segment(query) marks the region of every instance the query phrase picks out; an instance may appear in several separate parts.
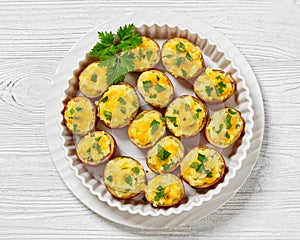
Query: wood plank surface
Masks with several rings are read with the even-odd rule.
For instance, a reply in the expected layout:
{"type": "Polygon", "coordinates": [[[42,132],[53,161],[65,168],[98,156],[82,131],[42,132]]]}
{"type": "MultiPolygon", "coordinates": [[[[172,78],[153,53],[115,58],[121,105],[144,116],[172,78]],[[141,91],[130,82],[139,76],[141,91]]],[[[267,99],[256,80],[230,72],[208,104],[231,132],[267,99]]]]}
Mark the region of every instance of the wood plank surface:
{"type": "Polygon", "coordinates": [[[300,2],[296,0],[282,1],[271,0],[267,1],[233,1],[200,1],[152,0],[135,1],[123,0],[95,1],[6,0],[0,2],[0,239],[300,239],[300,149],[300,47],[300,2]],[[119,16],[124,12],[139,10],[151,11],[170,8],[179,14],[185,14],[206,22],[220,30],[238,47],[248,60],[258,79],[263,94],[266,122],[264,142],[258,161],[249,178],[240,191],[227,203],[213,214],[191,225],[179,226],[162,230],[141,230],[113,223],[91,212],[64,185],[51,160],[48,152],[44,130],[45,103],[47,92],[56,69],[64,56],[77,41],[96,26],[111,18],[119,16]]]}

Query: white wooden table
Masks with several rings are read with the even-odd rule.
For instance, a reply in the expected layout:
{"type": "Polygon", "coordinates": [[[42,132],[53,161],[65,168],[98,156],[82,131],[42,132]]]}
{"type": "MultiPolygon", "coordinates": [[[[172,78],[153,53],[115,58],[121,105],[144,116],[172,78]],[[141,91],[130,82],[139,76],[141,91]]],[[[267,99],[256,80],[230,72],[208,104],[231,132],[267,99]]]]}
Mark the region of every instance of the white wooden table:
{"type": "Polygon", "coordinates": [[[289,1],[279,1],[271,0],[267,2],[258,1],[179,1],[175,0],[129,1],[83,1],[17,0],[5,1],[1,0],[0,5],[0,239],[185,239],[300,239],[300,111],[300,4],[299,0],[289,1]],[[261,152],[254,170],[245,184],[231,200],[213,214],[188,226],[183,226],[160,230],[143,230],[126,227],[109,221],[95,214],[85,207],[69,190],[63,183],[52,162],[47,148],[44,127],[45,102],[52,77],[61,60],[74,43],[89,31],[109,18],[116,17],[124,12],[145,9],[149,11],[170,7],[179,14],[187,14],[205,21],[225,34],[241,51],[250,63],[258,79],[263,95],[266,121],[265,136],[261,152]]]}

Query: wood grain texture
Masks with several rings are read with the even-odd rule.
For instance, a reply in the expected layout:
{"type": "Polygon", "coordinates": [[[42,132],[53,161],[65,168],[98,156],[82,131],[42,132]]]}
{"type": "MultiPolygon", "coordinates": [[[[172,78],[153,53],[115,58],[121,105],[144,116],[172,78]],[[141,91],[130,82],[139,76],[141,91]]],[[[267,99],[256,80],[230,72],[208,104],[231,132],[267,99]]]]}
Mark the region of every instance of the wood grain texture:
{"type": "Polygon", "coordinates": [[[209,239],[300,239],[299,219],[300,215],[300,138],[300,80],[300,50],[299,46],[300,32],[300,1],[233,1],[172,1],[168,0],[118,1],[70,1],[46,0],[28,1],[0,1],[0,239],[209,239]],[[186,14],[206,22],[222,31],[240,50],[250,63],[259,81],[264,101],[266,120],[265,136],[262,149],[257,163],[250,177],[242,188],[228,203],[211,215],[190,226],[183,226],[162,230],[141,230],[118,225],[98,216],[85,207],[64,185],[51,161],[46,144],[44,129],[45,102],[51,81],[57,67],[64,56],[77,41],[89,31],[106,20],[134,10],[154,11],[159,8],[171,8],[179,14],[186,14]]]}

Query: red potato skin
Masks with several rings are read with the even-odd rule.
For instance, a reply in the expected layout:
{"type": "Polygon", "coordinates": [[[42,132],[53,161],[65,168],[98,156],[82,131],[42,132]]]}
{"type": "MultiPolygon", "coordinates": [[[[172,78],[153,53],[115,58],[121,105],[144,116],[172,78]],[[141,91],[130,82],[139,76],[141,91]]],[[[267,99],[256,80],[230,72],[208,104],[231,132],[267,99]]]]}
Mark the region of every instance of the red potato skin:
{"type": "MultiPolygon", "coordinates": [[[[172,88],[173,89],[170,100],[168,104],[170,104],[170,102],[172,102],[174,98],[174,87],[171,81],[167,75],[162,71],[157,69],[152,69],[150,70],[155,70],[160,72],[164,75],[165,75],[167,79],[169,84],[172,88]]],[[[156,105],[152,104],[145,100],[145,98],[141,92],[140,92],[138,88],[137,89],[138,91],[145,101],[146,102],[155,108],[162,109],[166,107],[161,107],[160,105],[156,105]]],[[[138,78],[137,80],[138,82],[140,78],[138,78]]]]}
{"type": "MultiPolygon", "coordinates": [[[[230,146],[236,142],[241,136],[243,131],[244,131],[245,126],[245,122],[243,118],[241,117],[241,118],[243,122],[243,128],[242,126],[239,136],[235,139],[237,140],[233,141],[230,145],[223,146],[225,145],[217,145],[211,141],[211,140],[208,136],[207,130],[207,126],[208,126],[211,120],[210,117],[208,120],[205,127],[204,136],[207,141],[214,146],[220,148],[226,148],[230,146]]],[[[241,116],[241,113],[237,110],[235,108],[235,112],[236,110],[240,115],[241,116]]]]}
{"type": "MultiPolygon", "coordinates": [[[[178,137],[183,138],[187,138],[192,137],[196,135],[202,131],[202,130],[205,126],[207,121],[208,115],[207,107],[206,107],[205,103],[204,103],[199,99],[193,96],[189,95],[183,95],[178,98],[183,98],[187,96],[191,96],[196,102],[201,102],[199,103],[203,104],[204,109],[205,113],[205,116],[202,124],[198,131],[196,132],[192,135],[186,136],[187,135],[177,136],[179,137],[175,136],[175,137],[180,138],[178,137]]],[[[168,128],[170,132],[174,135],[176,134],[172,131],[172,130],[168,128]]],[[[166,126],[168,127],[167,123],[166,126]]]]}
{"type": "MultiPolygon", "coordinates": [[[[165,126],[164,133],[156,142],[148,144],[149,145],[144,146],[140,146],[135,143],[131,138],[129,132],[129,128],[134,120],[135,120],[135,118],[129,123],[128,132],[129,140],[135,145],[140,148],[145,149],[149,148],[153,146],[160,140],[163,138],[166,132],[166,123],[165,126]]],[[[162,117],[161,113],[156,110],[145,110],[141,112],[138,115],[142,113],[153,111],[155,111],[159,113],[160,113],[161,117],[162,119],[162,117]]]]}
{"type": "MultiPolygon", "coordinates": [[[[224,176],[225,172],[225,168],[226,166],[223,156],[219,153],[223,162],[222,174],[220,174],[220,177],[216,179],[213,183],[209,184],[202,185],[198,185],[194,186],[190,184],[190,183],[184,176],[183,174],[182,176],[183,180],[188,184],[194,188],[199,189],[204,189],[212,186],[218,183],[223,176],[224,176]]],[[[198,149],[210,149],[210,147],[204,146],[199,146],[194,148],[198,149]]],[[[215,148],[214,150],[216,151],[215,148]]],[[[193,150],[192,148],[191,150],[193,150]]]]}
{"type": "MultiPolygon", "coordinates": [[[[112,146],[114,146],[111,149],[111,153],[105,158],[98,163],[94,164],[83,161],[80,157],[78,153],[77,148],[78,142],[76,145],[76,153],[77,159],[81,161],[84,164],[88,166],[95,167],[105,163],[111,159],[111,158],[115,153],[117,146],[116,142],[113,136],[106,132],[105,133],[110,136],[113,142],[112,146]]],[[[91,132],[91,134],[95,132],[97,132],[95,131],[93,132],[91,132]]],[[[79,142],[81,139],[78,141],[79,142]]]]}
{"type": "Polygon", "coordinates": [[[97,120],[96,115],[96,109],[95,105],[89,98],[82,96],[76,96],[78,97],[71,98],[68,102],[75,98],[83,98],[89,100],[90,104],[91,103],[93,107],[94,117],[94,124],[92,128],[88,131],[84,132],[80,134],[78,134],[74,133],[72,129],[70,129],[67,125],[67,120],[65,119],[64,114],[67,109],[67,103],[65,106],[63,112],[64,124],[68,130],[68,131],[77,136],[83,136],[95,130],[96,120],[97,120]]]}
{"type": "MultiPolygon", "coordinates": [[[[112,128],[111,125],[110,125],[103,120],[102,121],[98,115],[99,120],[104,124],[104,125],[110,129],[120,129],[128,125],[129,123],[115,127],[112,128]]],[[[127,86],[133,90],[134,91],[135,91],[132,85],[128,83],[124,82],[121,82],[115,85],[123,85],[127,86]]],[[[138,99],[137,102],[138,100],[138,106],[136,110],[132,115],[130,119],[132,119],[129,122],[136,117],[136,116],[138,112],[140,104],[138,99]]],[[[108,88],[102,95],[102,96],[99,100],[100,103],[101,99],[108,90],[108,88]]],[[[97,111],[98,109],[99,105],[98,107],[97,105],[97,111]]]]}
{"type": "MultiPolygon", "coordinates": [[[[115,199],[119,200],[123,200],[130,199],[136,196],[141,192],[143,191],[142,189],[140,192],[131,194],[131,195],[124,197],[119,197],[115,195],[114,194],[111,190],[110,192],[110,189],[104,184],[107,190],[115,199]]],[[[146,173],[143,167],[144,177],[144,182],[146,185],[146,173]]],[[[122,157],[129,158],[133,160],[139,162],[131,157],[126,156],[122,156],[122,157]]]]}
{"type": "MultiPolygon", "coordinates": [[[[151,167],[151,166],[148,162],[148,157],[150,149],[148,149],[146,155],[146,163],[149,168],[152,171],[158,174],[169,173],[173,172],[173,171],[179,167],[180,163],[181,162],[183,158],[181,160],[178,164],[175,165],[171,168],[167,170],[169,171],[163,172],[157,171],[151,167]]],[[[183,149],[183,157],[185,156],[186,151],[184,146],[182,143],[183,149]]],[[[179,138],[175,136],[170,136],[172,135],[168,136],[171,137],[175,138],[181,142],[179,138]]],[[[156,145],[158,142],[157,140],[156,145]]],[[[155,145],[154,143],[153,148],[155,145]]],[[[161,137],[160,141],[162,139],[161,137]]]]}
{"type": "MultiPolygon", "coordinates": [[[[236,83],[231,74],[230,73],[226,73],[222,70],[217,70],[213,69],[213,71],[228,75],[231,80],[233,91],[232,89],[232,93],[222,100],[218,101],[211,101],[203,99],[200,95],[199,96],[195,90],[195,81],[193,85],[193,90],[198,98],[202,101],[208,104],[214,105],[215,104],[220,104],[226,102],[234,93],[236,89],[236,83]]],[[[205,72],[204,72],[198,76],[198,77],[203,74],[205,74],[205,72]]]]}
{"type": "MultiPolygon", "coordinates": [[[[143,69],[144,70],[134,70],[134,72],[140,73],[150,70],[154,70],[155,68],[159,63],[161,59],[161,56],[159,55],[160,56],[157,60],[151,67],[143,69]]],[[[141,37],[145,37],[152,40],[156,45],[159,50],[160,50],[160,46],[159,45],[154,39],[147,36],[142,36],[141,34],[141,37]]]]}
{"type": "MultiPolygon", "coordinates": [[[[203,56],[202,54],[200,58],[202,64],[202,68],[197,71],[194,75],[188,78],[186,78],[186,79],[181,76],[176,76],[171,72],[170,72],[164,63],[162,54],[162,50],[161,52],[161,57],[160,57],[162,61],[162,63],[166,71],[172,75],[174,77],[181,80],[185,81],[198,77],[203,71],[205,66],[205,62],[203,56]]],[[[162,48],[163,49],[166,43],[171,40],[179,37],[174,37],[167,40],[167,41],[163,43],[162,48]]],[[[194,46],[198,46],[194,44],[194,43],[189,40],[184,38],[179,38],[182,39],[190,41],[194,46]]]]}

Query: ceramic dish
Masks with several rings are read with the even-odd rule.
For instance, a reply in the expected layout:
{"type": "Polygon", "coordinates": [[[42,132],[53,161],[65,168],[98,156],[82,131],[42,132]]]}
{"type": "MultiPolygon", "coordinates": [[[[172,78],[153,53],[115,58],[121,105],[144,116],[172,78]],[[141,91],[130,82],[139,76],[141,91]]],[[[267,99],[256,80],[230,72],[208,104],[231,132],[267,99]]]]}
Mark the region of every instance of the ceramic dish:
{"type": "MultiPolygon", "coordinates": [[[[184,17],[170,24],[168,19],[175,19],[171,13],[162,17],[158,12],[148,15],[135,13],[107,23],[85,36],[71,51],[59,68],[54,80],[53,91],[53,97],[48,101],[46,121],[46,127],[48,143],[51,155],[60,173],[69,186],[73,186],[64,174],[71,169],[75,177],[81,181],[82,186],[76,186],[81,189],[86,188],[89,192],[89,196],[84,199],[79,198],[93,210],[106,206],[101,203],[96,207],[94,201],[91,206],[86,198],[93,200],[94,196],[111,207],[132,214],[139,214],[143,216],[168,216],[176,214],[184,215],[185,211],[212,203],[210,210],[215,209],[228,199],[223,195],[227,188],[233,188],[232,183],[238,171],[249,157],[249,150],[253,141],[254,113],[249,82],[250,74],[244,71],[250,69],[248,64],[234,46],[217,31],[204,24],[199,22],[192,24],[189,18],[184,17]],[[154,208],[141,200],[142,195],[131,200],[121,201],[115,199],[106,191],[101,177],[103,168],[93,168],[87,167],[79,162],[74,155],[74,137],[63,127],[61,111],[68,98],[77,96],[78,82],[76,76],[80,71],[91,59],[84,57],[97,40],[97,30],[116,30],[119,26],[133,21],[141,33],[157,40],[160,44],[168,38],[176,36],[185,37],[199,45],[203,52],[206,65],[215,68],[220,68],[231,73],[236,80],[237,92],[230,100],[226,102],[225,106],[234,107],[241,112],[246,124],[244,134],[240,141],[232,147],[221,151],[227,165],[227,172],[223,180],[216,187],[205,192],[196,191],[186,186],[186,194],[183,201],[176,207],[166,209],[154,208]],[[216,197],[226,199],[221,203],[213,204],[216,197]],[[236,58],[242,58],[244,65],[236,62],[236,58]],[[61,146],[53,142],[58,136],[61,146]],[[71,58],[77,58],[77,62],[73,60],[67,64],[71,58]],[[56,119],[58,124],[52,123],[56,119]],[[65,157],[57,157],[62,155],[63,152],[65,157]],[[71,72],[75,69],[74,76],[71,72]],[[149,19],[155,19],[155,23],[149,19]],[[70,169],[66,169],[67,163],[70,169]],[[78,66],[79,59],[82,59],[78,66]],[[69,83],[65,79],[70,79],[69,83]],[[55,128],[50,127],[54,124],[55,128]]],[[[131,146],[123,137],[123,133],[114,130],[109,133],[122,140],[119,144],[119,154],[124,155],[128,153],[143,163],[146,169],[144,152],[131,146]],[[130,147],[123,148],[127,143],[130,147]]],[[[175,79],[170,76],[176,90],[174,95],[192,94],[192,85],[175,79]]],[[[187,151],[196,145],[208,145],[201,134],[184,141],[187,151]]],[[[254,156],[251,152],[252,159],[251,163],[242,177],[244,179],[248,176],[258,154],[262,138],[262,132],[258,137],[254,156]]],[[[83,190],[75,189],[70,187],[73,192],[81,196],[83,190]]],[[[217,105],[210,109],[210,113],[224,106],[217,105]]],[[[137,77],[131,74],[126,81],[131,82],[137,77]]],[[[234,193],[241,185],[243,181],[234,187],[234,193]]],[[[148,105],[141,104],[143,109],[149,109],[148,105]]],[[[226,196],[234,194],[229,191],[226,196]]],[[[200,217],[207,215],[205,211],[200,217]]],[[[262,106],[259,106],[261,112],[262,106]]],[[[194,211],[189,213],[193,215],[194,211]]]]}

